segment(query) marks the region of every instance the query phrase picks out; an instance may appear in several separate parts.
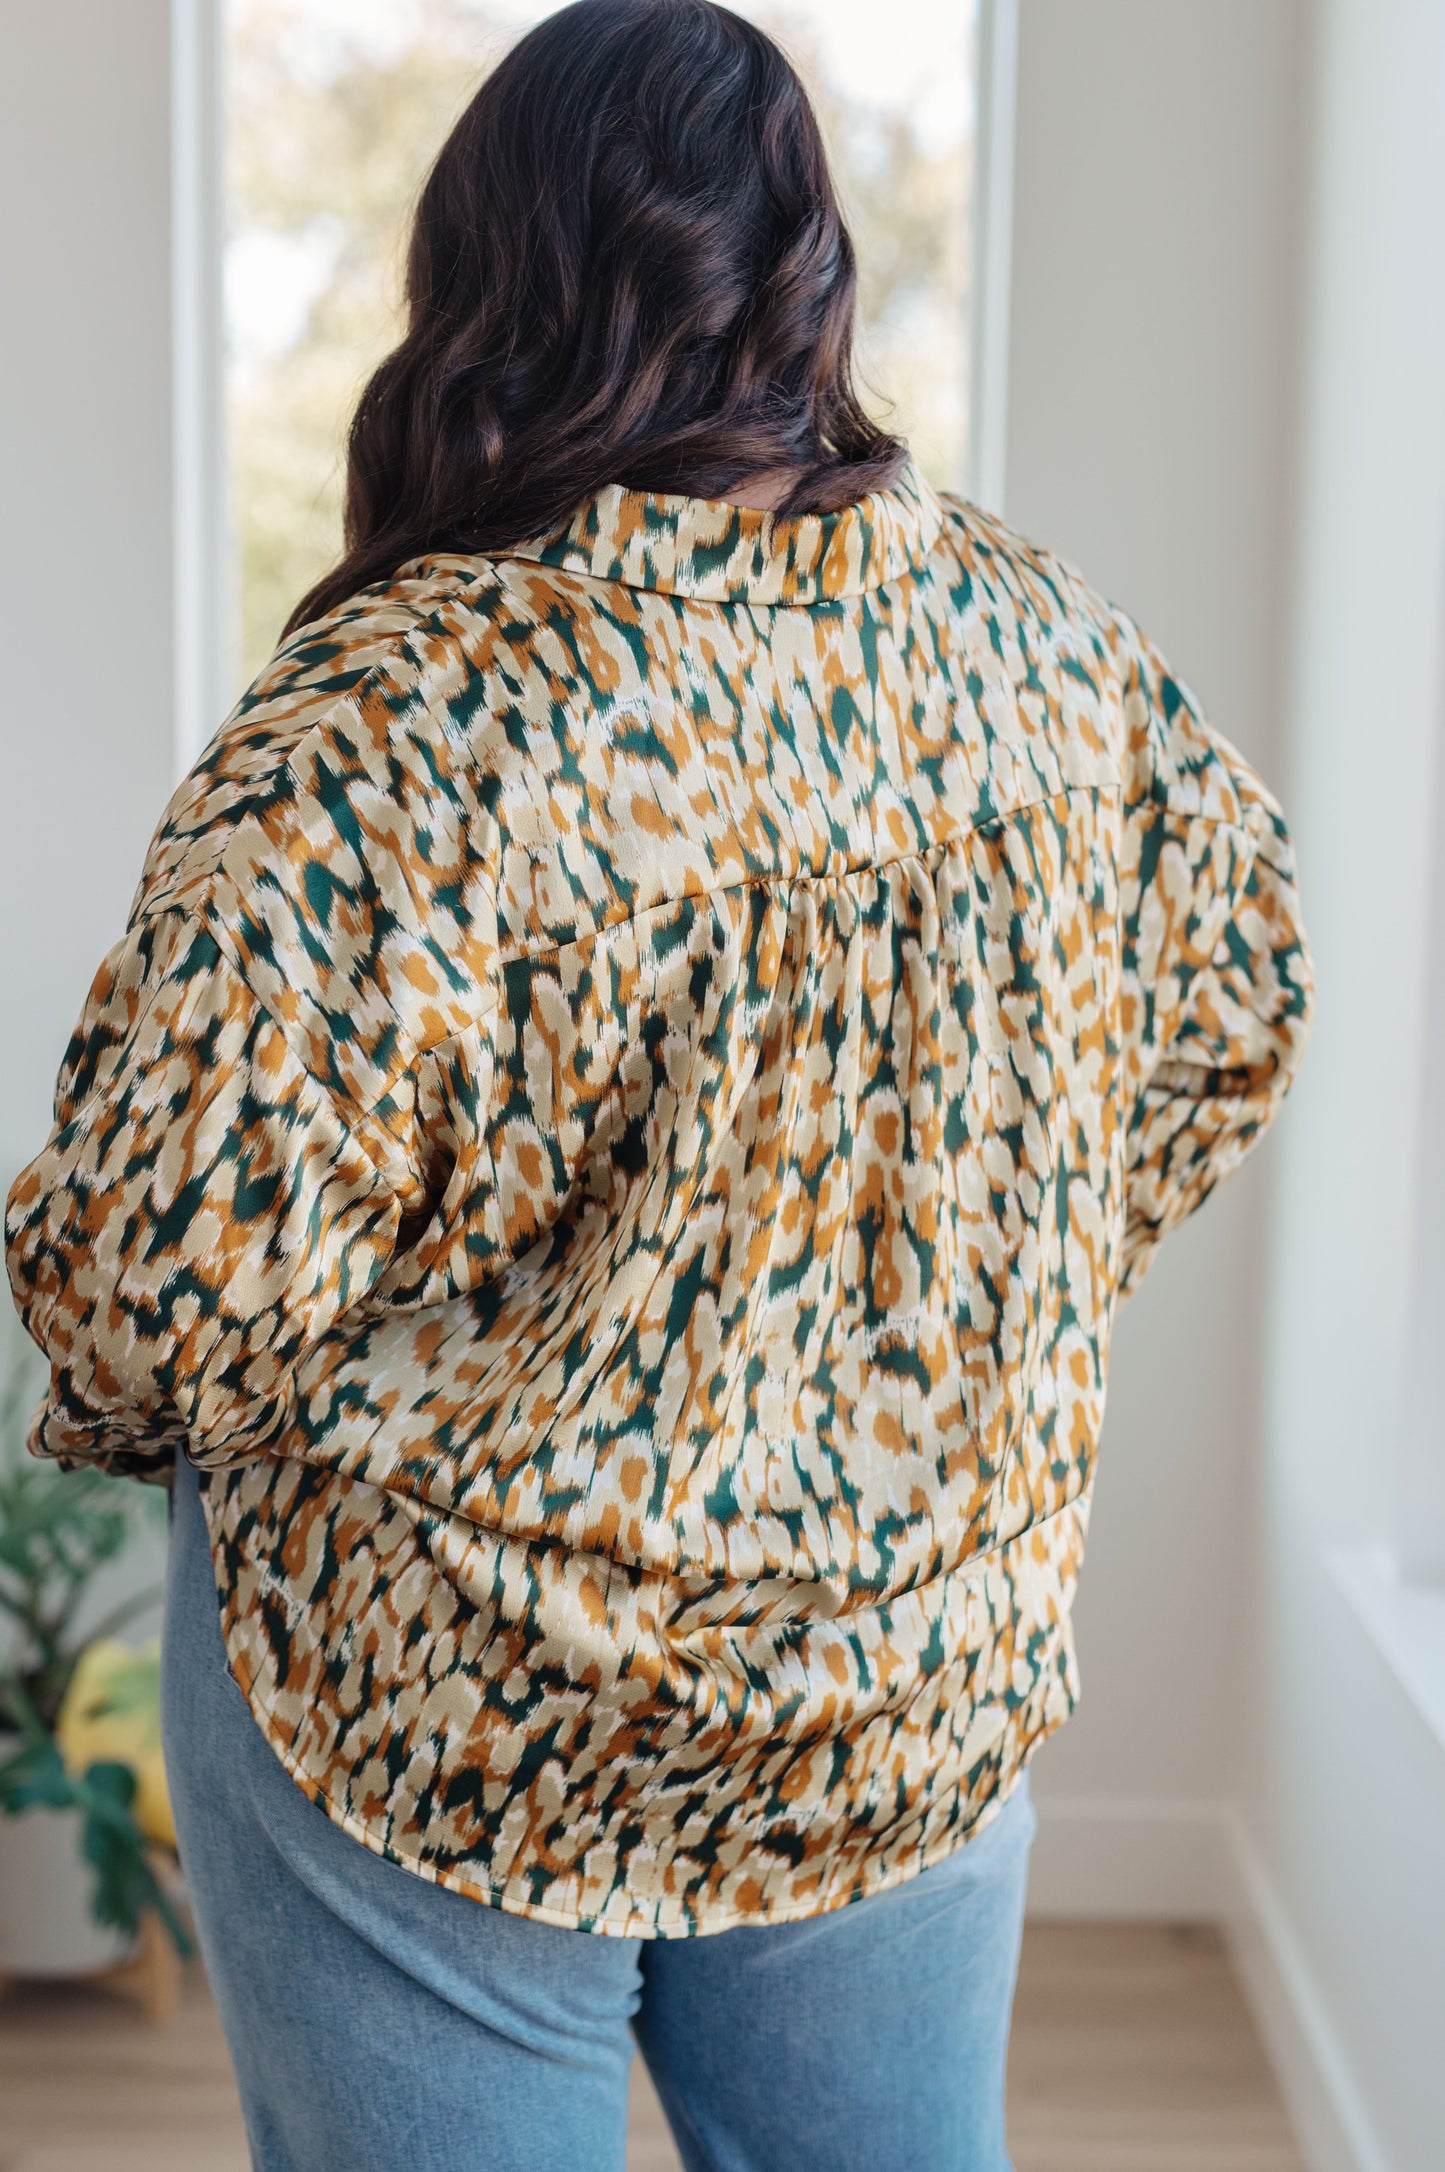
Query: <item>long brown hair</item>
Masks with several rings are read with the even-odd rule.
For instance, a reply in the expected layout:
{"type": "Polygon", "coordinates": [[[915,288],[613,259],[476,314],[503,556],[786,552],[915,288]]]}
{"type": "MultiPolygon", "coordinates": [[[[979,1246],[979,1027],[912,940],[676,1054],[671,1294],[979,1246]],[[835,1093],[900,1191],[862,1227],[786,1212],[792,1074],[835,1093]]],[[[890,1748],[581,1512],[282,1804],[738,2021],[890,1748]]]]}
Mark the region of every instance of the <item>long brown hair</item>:
{"type": "Polygon", "coordinates": [[[605,485],[718,497],[746,475],[783,467],[797,474],[780,516],[833,510],[897,480],[906,449],[865,415],[852,383],[856,264],[808,96],[784,54],[759,30],[710,0],[576,0],[523,37],[482,84],[439,153],[418,202],[406,266],[407,332],[366,384],[349,431],[343,558],[295,607],[287,634],[424,552],[498,553],[559,528],[583,498],[605,485]]]}

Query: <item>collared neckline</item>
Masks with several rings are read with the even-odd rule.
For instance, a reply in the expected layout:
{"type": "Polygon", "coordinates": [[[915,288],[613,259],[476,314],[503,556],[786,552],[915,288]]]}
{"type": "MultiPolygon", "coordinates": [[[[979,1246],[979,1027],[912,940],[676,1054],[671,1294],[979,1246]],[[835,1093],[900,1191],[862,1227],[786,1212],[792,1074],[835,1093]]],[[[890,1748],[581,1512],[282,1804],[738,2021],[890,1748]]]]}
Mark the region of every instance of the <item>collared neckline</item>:
{"type": "Polygon", "coordinates": [[[918,569],[937,537],[944,517],[938,498],[910,461],[892,489],[871,494],[836,512],[781,519],[773,513],[718,500],[632,491],[613,484],[585,498],[562,531],[502,554],[593,577],[711,602],[804,605],[861,594],[918,569]]]}

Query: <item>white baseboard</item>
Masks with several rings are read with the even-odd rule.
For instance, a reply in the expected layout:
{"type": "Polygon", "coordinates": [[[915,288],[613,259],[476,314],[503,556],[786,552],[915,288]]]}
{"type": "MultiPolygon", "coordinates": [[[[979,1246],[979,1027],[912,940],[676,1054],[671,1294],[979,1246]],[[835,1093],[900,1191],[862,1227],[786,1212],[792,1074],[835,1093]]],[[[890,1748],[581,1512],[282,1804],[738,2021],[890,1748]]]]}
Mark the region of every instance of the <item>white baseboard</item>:
{"type": "Polygon", "coordinates": [[[1031,1856],[1028,1913],[1055,1920],[1213,1921],[1228,1937],[1238,1979],[1276,2074],[1310,2172],[1393,2172],[1361,2099],[1345,2055],[1271,1882],[1230,1806],[1178,1799],[1051,1797],[1035,1794],[1039,1822],[1031,1856]]]}

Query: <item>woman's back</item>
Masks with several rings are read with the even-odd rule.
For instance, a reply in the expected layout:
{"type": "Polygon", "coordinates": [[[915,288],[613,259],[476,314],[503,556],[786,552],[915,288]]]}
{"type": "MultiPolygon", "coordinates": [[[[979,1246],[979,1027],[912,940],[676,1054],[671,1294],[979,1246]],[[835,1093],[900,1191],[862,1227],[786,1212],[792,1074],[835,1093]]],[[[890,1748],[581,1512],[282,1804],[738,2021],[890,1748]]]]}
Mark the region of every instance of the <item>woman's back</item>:
{"type": "Polygon", "coordinates": [[[1309,982],[1279,810],[1134,629],[1056,562],[906,472],[896,488],[834,513],[790,519],[701,499],[602,489],[539,545],[420,560],[295,634],[178,795],[151,854],[129,935],[102,973],[61,1084],[61,1130],[16,1190],[15,1259],[35,1330],[66,1357],[40,1440],[55,1454],[154,1466],[181,1425],[203,1464],[232,1664],[272,1742],[304,1786],[367,1844],[520,1912],[643,1936],[816,1914],[944,1856],[998,1801],[1077,1695],[1068,1613],[1084,1541],[1115,1298],[1270,1119],[1302,1050],[1309,982]]]}
{"type": "Polygon", "coordinates": [[[16,1297],[51,1366],[36,1451],[177,1483],[163,1665],[164,1743],[189,1891],[236,2065],[254,2161],[267,2172],[621,2172],[634,2040],[648,2062],[688,2167],[1004,2172],[1004,2063],[1033,1819],[1025,1764],[1078,1695],[1069,1615],[1085,1542],[1115,1301],[1272,1118],[1302,1054],[1310,977],[1280,812],[1133,626],[1055,561],[920,480],[853,383],[855,261],[806,91],[776,44],[712,0],[573,0],[525,35],[476,89],[421,190],[408,252],[406,333],[367,381],[349,433],[343,553],[294,611],[280,650],[175,797],[65,1059],[51,1139],[12,1189],[6,1234],[16,1297]]]}

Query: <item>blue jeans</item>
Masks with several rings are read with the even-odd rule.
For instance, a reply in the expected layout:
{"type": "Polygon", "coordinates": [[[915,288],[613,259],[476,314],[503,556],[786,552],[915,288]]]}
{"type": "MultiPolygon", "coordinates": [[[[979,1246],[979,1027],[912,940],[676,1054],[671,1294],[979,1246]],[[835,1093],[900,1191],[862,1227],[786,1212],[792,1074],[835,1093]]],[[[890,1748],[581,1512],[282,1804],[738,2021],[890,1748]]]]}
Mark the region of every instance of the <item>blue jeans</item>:
{"type": "Polygon", "coordinates": [[[818,1918],[679,1940],[622,1940],[546,1925],[444,1890],[367,1851],[303,1796],[265,1741],[227,1667],[195,1473],[183,1462],[177,1474],[163,1661],[164,1744],[184,1866],[206,1962],[236,2070],[256,2172],[622,2172],[632,2042],[640,2046],[689,2172],[1007,2172],[1003,2106],[1005,2059],[1034,1813],[1024,1778],[991,1826],[944,1861],[902,1885],[818,1918]]]}

